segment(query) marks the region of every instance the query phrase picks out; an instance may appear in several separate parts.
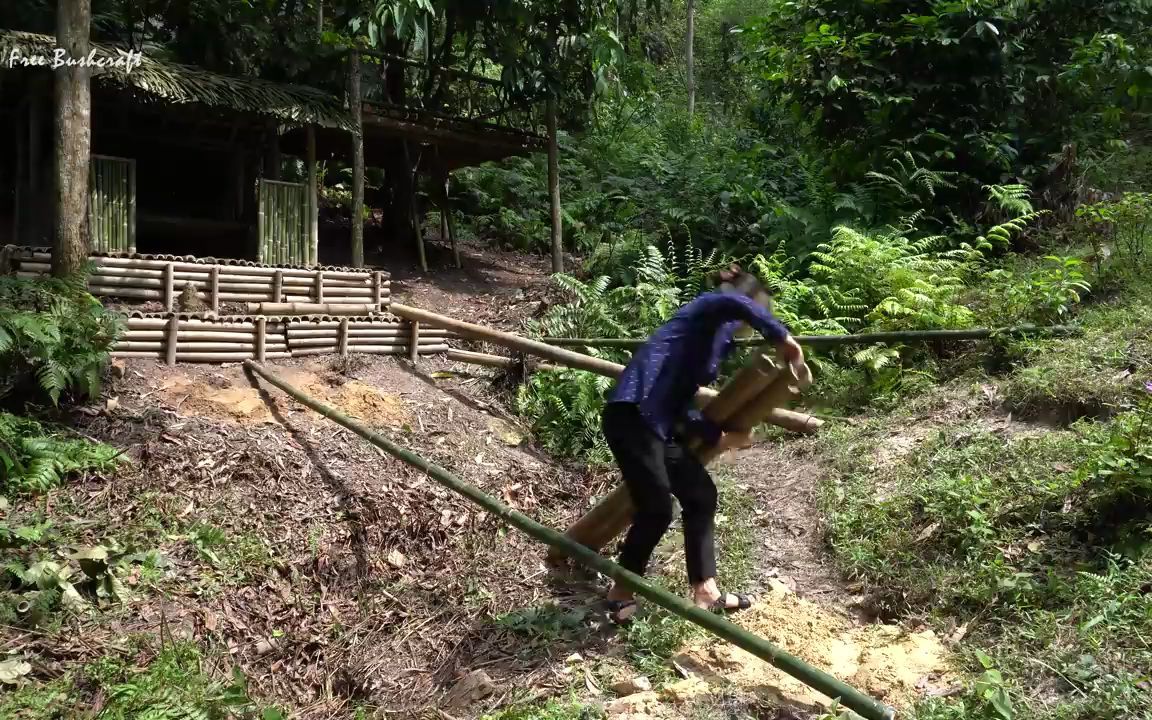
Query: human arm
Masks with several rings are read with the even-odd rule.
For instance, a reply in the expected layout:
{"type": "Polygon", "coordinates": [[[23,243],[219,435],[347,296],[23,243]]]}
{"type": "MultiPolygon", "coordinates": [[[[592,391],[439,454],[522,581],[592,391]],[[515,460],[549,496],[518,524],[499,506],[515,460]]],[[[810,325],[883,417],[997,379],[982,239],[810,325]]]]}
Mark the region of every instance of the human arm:
{"type": "Polygon", "coordinates": [[[716,293],[708,296],[699,310],[712,313],[715,320],[721,323],[739,321],[746,323],[776,345],[782,357],[791,364],[800,365],[804,358],[802,347],[791,336],[787,329],[767,308],[746,296],[732,293],[716,293]]]}

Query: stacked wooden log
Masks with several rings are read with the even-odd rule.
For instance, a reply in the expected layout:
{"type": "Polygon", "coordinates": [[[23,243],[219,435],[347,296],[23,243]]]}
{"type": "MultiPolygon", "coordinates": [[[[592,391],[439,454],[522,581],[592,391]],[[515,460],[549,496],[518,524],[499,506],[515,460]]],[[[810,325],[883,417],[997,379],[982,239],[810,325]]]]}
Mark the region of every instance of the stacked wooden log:
{"type": "MultiPolygon", "coordinates": [[[[749,432],[762,423],[771,421],[773,414],[785,403],[795,396],[811,382],[811,376],[806,365],[778,367],[764,347],[720,392],[703,407],[702,412],[708,419],[729,432],[749,432]]],[[[568,537],[591,549],[599,551],[624,532],[630,525],[635,508],[625,485],[620,485],[565,531],[568,537]]],[[[722,453],[721,448],[706,446],[697,440],[689,447],[703,463],[708,464],[722,453]]],[[[546,558],[549,564],[558,565],[566,559],[562,550],[552,546],[546,558]]]]}
{"type": "MultiPolygon", "coordinates": [[[[356,314],[366,314],[365,309],[376,312],[386,308],[390,301],[390,282],[387,274],[380,271],[325,267],[313,268],[218,262],[189,257],[155,256],[114,256],[92,255],[89,259],[94,268],[88,280],[89,290],[94,295],[127,299],[161,301],[171,312],[178,296],[190,284],[196,297],[215,310],[223,302],[292,303],[355,305],[361,308],[356,314]]],[[[7,247],[7,258],[17,276],[31,278],[50,273],[51,253],[45,248],[7,247]]]]}

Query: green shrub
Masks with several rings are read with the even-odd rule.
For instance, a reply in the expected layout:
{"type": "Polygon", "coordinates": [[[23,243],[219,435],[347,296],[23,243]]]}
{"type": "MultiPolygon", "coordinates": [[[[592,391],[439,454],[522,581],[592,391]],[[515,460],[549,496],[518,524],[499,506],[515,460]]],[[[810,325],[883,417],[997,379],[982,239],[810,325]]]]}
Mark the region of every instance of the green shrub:
{"type": "Polygon", "coordinates": [[[55,404],[67,392],[81,397],[98,395],[102,371],[119,331],[119,323],[99,302],[85,291],[81,282],[47,278],[31,280],[0,276],[0,400],[15,398],[34,398],[43,393],[55,404]]]}
{"type": "Polygon", "coordinates": [[[36,421],[0,412],[0,486],[5,492],[34,493],[44,492],[62,483],[69,474],[92,471],[100,472],[110,470],[115,466],[119,453],[115,448],[80,438],[69,437],[61,432],[49,431],[36,421]]]}

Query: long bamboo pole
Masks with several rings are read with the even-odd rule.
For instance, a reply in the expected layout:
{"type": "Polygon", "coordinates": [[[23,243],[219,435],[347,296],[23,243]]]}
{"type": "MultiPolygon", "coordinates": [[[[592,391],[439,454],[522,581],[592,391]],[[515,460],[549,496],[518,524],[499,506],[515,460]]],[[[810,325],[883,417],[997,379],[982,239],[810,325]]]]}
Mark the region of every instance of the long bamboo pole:
{"type": "MultiPolygon", "coordinates": [[[[980,340],[999,335],[1012,336],[1023,336],[1046,335],[1057,336],[1079,335],[1083,330],[1072,326],[1036,326],[1026,325],[999,329],[985,328],[954,330],[900,331],[839,335],[799,335],[793,337],[799,344],[817,347],[830,347],[854,344],[877,344],[891,342],[910,342],[944,340],[980,340]]],[[[559,347],[571,347],[575,346],[632,349],[644,344],[645,339],[620,338],[542,338],[545,343],[559,347]]],[[[760,343],[756,338],[738,340],[738,344],[753,345],[760,343]]]]}
{"type": "MultiPolygon", "coordinates": [[[[407,305],[392,303],[389,307],[390,312],[405,319],[424,322],[430,325],[451,330],[463,337],[489,342],[547,359],[559,364],[611,377],[618,377],[625,367],[620,364],[563,349],[552,345],[513,334],[470,323],[407,305]]],[[[821,420],[803,413],[777,408],[766,417],[765,421],[785,428],[794,432],[806,433],[814,431],[824,424],[821,420]]],[[[698,404],[706,403],[717,395],[717,391],[707,388],[700,388],[696,397],[698,404]]]]}
{"type": "Polygon", "coordinates": [[[613,579],[650,601],[732,643],[858,713],[868,720],[893,720],[896,711],[819,669],[811,666],[761,638],[709,611],[699,608],[573,541],[562,534],[518,512],[455,476],[443,468],[397,445],[379,433],[348,417],[338,410],[313,399],[253,361],[245,361],[244,366],[267,382],[302,404],[359,435],[373,445],[423,472],[442,486],[466,498],[485,511],[546,545],[562,547],[565,552],[588,567],[613,579]]]}

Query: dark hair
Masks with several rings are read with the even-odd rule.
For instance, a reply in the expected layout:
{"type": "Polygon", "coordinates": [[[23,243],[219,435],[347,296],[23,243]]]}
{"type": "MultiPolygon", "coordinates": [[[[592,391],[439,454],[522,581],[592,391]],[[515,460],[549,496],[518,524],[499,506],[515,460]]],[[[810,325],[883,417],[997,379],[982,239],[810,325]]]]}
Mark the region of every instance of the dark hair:
{"type": "Polygon", "coordinates": [[[720,291],[737,293],[752,298],[761,293],[772,296],[756,276],[741,269],[740,265],[734,264],[728,268],[720,271],[716,275],[717,286],[720,291]]]}

